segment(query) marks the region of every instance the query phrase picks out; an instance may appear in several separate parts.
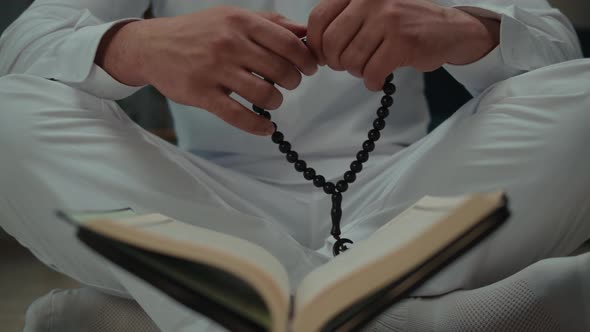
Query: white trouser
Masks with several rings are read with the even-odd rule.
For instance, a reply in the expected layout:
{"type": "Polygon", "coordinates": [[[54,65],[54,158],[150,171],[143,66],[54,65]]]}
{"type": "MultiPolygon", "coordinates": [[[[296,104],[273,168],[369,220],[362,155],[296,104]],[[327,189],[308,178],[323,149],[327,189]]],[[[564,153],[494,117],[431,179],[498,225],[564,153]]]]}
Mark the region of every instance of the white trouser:
{"type": "MultiPolygon", "coordinates": [[[[129,206],[140,212],[160,212],[180,220],[245,237],[265,247],[287,266],[295,284],[303,274],[325,261],[328,245],[315,251],[306,247],[307,239],[294,239],[290,230],[320,219],[328,225],[329,199],[310,185],[308,189],[272,185],[255,180],[180,150],[147,133],[131,122],[114,102],[100,99],[57,82],[24,75],[11,75],[0,78],[0,225],[45,263],[85,284],[110,292],[135,298],[163,331],[181,331],[208,324],[132,277],[109,265],[76,241],[72,228],[53,216],[56,209],[109,209],[129,206]],[[198,221],[199,205],[212,205],[258,217],[247,225],[232,225],[231,219],[198,221]]],[[[343,236],[358,240],[366,236],[425,194],[449,195],[503,188],[508,192],[513,215],[510,221],[485,241],[467,253],[415,292],[416,296],[440,295],[454,290],[477,288],[502,279],[543,258],[567,255],[590,236],[590,158],[587,145],[590,139],[590,60],[579,60],[548,67],[499,83],[461,108],[454,116],[425,138],[406,149],[367,168],[347,193],[343,206],[347,213],[343,236]]],[[[327,232],[311,236],[327,237],[327,232]]]]}

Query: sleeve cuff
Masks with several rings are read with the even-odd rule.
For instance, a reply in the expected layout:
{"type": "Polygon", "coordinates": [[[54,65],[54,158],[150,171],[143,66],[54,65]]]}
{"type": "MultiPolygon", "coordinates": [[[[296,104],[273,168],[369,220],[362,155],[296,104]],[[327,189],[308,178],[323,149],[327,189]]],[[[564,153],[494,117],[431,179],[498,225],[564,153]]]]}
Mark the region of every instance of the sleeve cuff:
{"type": "Polygon", "coordinates": [[[84,11],[72,24],[73,32],[60,43],[51,49],[47,49],[47,54],[28,70],[30,74],[56,80],[94,95],[100,98],[115,100],[125,98],[141,88],[128,86],[119,82],[94,63],[97,50],[101,40],[105,33],[115,25],[120,23],[134,21],[139,19],[131,18],[105,23],[91,15],[88,11],[84,11]]]}
{"type": "Polygon", "coordinates": [[[500,47],[498,46],[480,60],[467,65],[456,65],[446,64],[443,66],[454,78],[465,86],[472,95],[476,95],[495,83],[503,80],[514,75],[514,69],[507,67],[503,60],[500,47]]]}
{"type": "Polygon", "coordinates": [[[491,8],[460,6],[453,6],[470,14],[486,18],[498,19],[501,21],[500,42],[498,46],[482,58],[475,62],[465,65],[459,65],[445,64],[443,67],[458,81],[463,84],[472,95],[477,95],[492,85],[523,72],[506,62],[503,52],[505,52],[506,45],[511,43],[506,37],[509,33],[513,24],[515,20],[508,15],[511,10],[501,10],[492,6],[491,8]]]}
{"type": "Polygon", "coordinates": [[[83,55],[76,58],[80,61],[77,67],[79,69],[78,74],[70,79],[67,78],[62,80],[57,79],[71,86],[84,91],[101,98],[113,100],[119,100],[129,96],[143,87],[139,86],[137,87],[126,85],[118,81],[110,75],[99,66],[94,63],[94,59],[99,45],[102,38],[107,31],[117,24],[139,20],[137,19],[123,19],[103,24],[82,28],[76,36],[74,43],[85,39],[91,41],[85,50],[83,55]]]}
{"type": "Polygon", "coordinates": [[[81,82],[73,83],[75,82],[63,82],[68,85],[98,97],[111,100],[121,100],[133,94],[142,88],[144,86],[132,86],[126,85],[118,81],[111,76],[99,66],[95,64],[93,64],[87,77],[81,82]]]}

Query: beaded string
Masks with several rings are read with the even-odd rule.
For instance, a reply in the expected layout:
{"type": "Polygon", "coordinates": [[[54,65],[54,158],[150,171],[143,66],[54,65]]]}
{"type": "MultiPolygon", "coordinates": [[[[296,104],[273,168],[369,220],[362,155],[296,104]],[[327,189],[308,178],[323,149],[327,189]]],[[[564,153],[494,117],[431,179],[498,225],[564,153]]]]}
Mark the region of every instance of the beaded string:
{"type": "MultiPolygon", "coordinates": [[[[367,162],[369,158],[369,153],[375,149],[375,142],[379,140],[380,136],[380,132],[385,126],[385,119],[389,114],[389,107],[392,106],[394,101],[392,96],[396,91],[396,86],[392,83],[394,76],[392,72],[385,80],[383,87],[384,95],[381,100],[381,105],[376,112],[377,117],[373,122],[373,127],[367,134],[368,139],[363,142],[361,150],[357,153],[356,158],[350,165],[350,169],[343,174],[343,178],[334,183],[326,181],[325,177],[317,173],[313,168],[309,167],[305,161],[299,158],[299,154],[293,150],[291,144],[284,139],[284,134],[278,131],[276,123],[272,122],[274,126],[275,130],[271,137],[272,141],[278,145],[279,151],[285,155],[288,162],[293,164],[296,171],[302,173],[305,179],[312,182],[315,187],[322,188],[327,195],[331,195],[332,204],[331,213],[332,228],[330,233],[336,240],[332,249],[334,257],[347,250],[349,245],[354,243],[349,239],[340,237],[341,233],[340,225],[342,214],[342,194],[348,190],[350,184],[355,181],[357,176],[363,169],[363,163],[367,162]]],[[[253,104],[253,111],[266,119],[271,120],[271,114],[267,111],[253,104]]],[[[274,82],[267,80],[269,83],[274,85],[274,82]]],[[[306,42],[305,37],[301,41],[306,42]]]]}

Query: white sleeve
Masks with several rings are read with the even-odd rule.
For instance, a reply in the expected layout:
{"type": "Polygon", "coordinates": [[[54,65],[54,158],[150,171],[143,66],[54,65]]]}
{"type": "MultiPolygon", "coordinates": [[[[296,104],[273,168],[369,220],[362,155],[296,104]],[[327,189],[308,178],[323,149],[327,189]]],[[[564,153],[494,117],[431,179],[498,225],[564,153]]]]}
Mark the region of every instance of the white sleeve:
{"type": "Polygon", "coordinates": [[[472,95],[476,95],[495,83],[528,71],[548,65],[582,57],[581,51],[575,31],[566,17],[558,10],[553,8],[544,0],[521,0],[517,1],[497,0],[438,0],[438,4],[454,7],[480,17],[495,18],[501,21],[499,46],[481,59],[471,64],[461,66],[448,64],[444,67],[450,74],[467,88],[472,95]]]}
{"type": "Polygon", "coordinates": [[[117,81],[94,63],[95,55],[102,37],[112,26],[128,17],[136,17],[126,19],[131,20],[141,17],[149,4],[149,0],[37,0],[10,26],[4,32],[0,38],[0,76],[15,73],[22,73],[57,80],[102,98],[111,99],[121,99],[135,92],[138,88],[125,85],[117,81]]]}

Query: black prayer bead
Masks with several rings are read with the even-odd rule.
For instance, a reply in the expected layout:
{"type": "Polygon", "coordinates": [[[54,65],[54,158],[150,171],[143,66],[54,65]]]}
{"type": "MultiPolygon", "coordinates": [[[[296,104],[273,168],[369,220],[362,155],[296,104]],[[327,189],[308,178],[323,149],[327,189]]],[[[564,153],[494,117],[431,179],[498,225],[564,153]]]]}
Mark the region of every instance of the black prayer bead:
{"type": "Polygon", "coordinates": [[[298,156],[297,152],[293,151],[289,151],[286,155],[287,162],[294,163],[298,160],[298,156]]]}
{"type": "Polygon", "coordinates": [[[355,160],[351,163],[350,168],[353,172],[358,173],[360,173],[361,172],[363,167],[361,162],[355,160]]]}
{"type": "Polygon", "coordinates": [[[315,177],[316,173],[314,169],[312,168],[308,168],[304,171],[303,175],[306,180],[313,180],[315,177]]]}
{"type": "Polygon", "coordinates": [[[396,92],[396,87],[394,84],[390,83],[385,83],[383,87],[383,92],[387,95],[391,96],[392,95],[396,92]]]}
{"type": "MultiPolygon", "coordinates": [[[[388,107],[392,106],[394,102],[392,95],[396,92],[397,88],[392,82],[394,79],[394,74],[392,73],[387,76],[383,85],[383,91],[385,95],[381,99],[381,106],[377,111],[377,118],[373,122],[373,128],[368,133],[368,139],[362,144],[362,150],[357,153],[356,158],[350,165],[350,170],[345,172],[342,179],[335,183],[327,182],[324,176],[316,174],[315,170],[308,166],[304,160],[300,160],[297,152],[293,151],[290,143],[286,141],[283,133],[277,130],[277,125],[273,121],[274,131],[271,137],[272,141],[277,144],[280,151],[286,155],[286,160],[294,165],[296,172],[302,172],[305,179],[313,182],[314,186],[321,188],[327,194],[332,195],[332,208],[331,212],[332,224],[331,234],[335,237],[336,241],[333,248],[334,256],[347,249],[346,244],[352,244],[352,241],[348,239],[340,239],[340,222],[342,214],[341,204],[342,200],[342,194],[348,190],[350,184],[356,181],[357,174],[361,172],[363,168],[363,163],[368,161],[370,152],[374,151],[375,147],[375,142],[381,138],[380,130],[383,130],[386,124],[385,119],[390,113],[388,107]]],[[[252,108],[254,112],[271,121],[271,114],[259,106],[253,105],[252,108]]],[[[273,86],[275,83],[268,79],[264,79],[273,86]]],[[[302,42],[307,42],[303,38],[302,42]]]]}
{"type": "Polygon", "coordinates": [[[385,107],[380,107],[377,111],[377,116],[382,119],[386,118],[389,114],[389,109],[385,107]]]}
{"type": "Polygon", "coordinates": [[[377,141],[380,137],[380,132],[378,130],[374,129],[373,129],[369,131],[368,136],[369,140],[373,141],[373,142],[377,141]]]}
{"type": "Polygon", "coordinates": [[[325,178],[321,175],[316,175],[313,181],[314,186],[318,187],[323,187],[325,183],[325,178]]]}
{"type": "Polygon", "coordinates": [[[384,129],[385,125],[385,121],[383,119],[379,118],[378,118],[374,120],[373,125],[374,129],[379,130],[380,130],[384,129]]]}
{"type": "Polygon", "coordinates": [[[357,160],[362,163],[366,162],[368,160],[369,156],[368,152],[362,150],[358,152],[356,158],[357,156],[357,160]]]}
{"type": "Polygon", "coordinates": [[[279,144],[283,142],[284,140],[284,136],[281,132],[277,131],[276,131],[272,134],[271,138],[274,143],[279,144]]]}
{"type": "Polygon", "coordinates": [[[336,189],[341,193],[347,191],[348,187],[348,183],[344,180],[339,180],[336,185],[336,189]]]}
{"type": "Polygon", "coordinates": [[[382,106],[385,107],[389,107],[393,105],[393,101],[394,102],[392,97],[388,95],[386,95],[382,97],[381,102],[382,106]]]}
{"type": "Polygon", "coordinates": [[[388,83],[392,82],[394,78],[394,74],[392,73],[390,74],[386,77],[385,82],[388,83]]]}
{"type": "Polygon", "coordinates": [[[306,170],[307,166],[305,161],[301,160],[297,160],[294,165],[295,170],[299,172],[302,172],[306,170]]]}
{"type": "Polygon", "coordinates": [[[323,189],[326,194],[332,194],[334,193],[336,189],[335,185],[332,182],[328,182],[324,184],[323,189]]]}
{"type": "Polygon", "coordinates": [[[253,111],[254,111],[259,114],[260,114],[265,111],[265,110],[258,106],[254,105],[252,107],[253,111]]]}
{"type": "Polygon", "coordinates": [[[283,142],[279,144],[279,151],[283,153],[287,153],[291,151],[291,144],[289,142],[285,141],[283,141],[283,142]]]}
{"type": "Polygon", "coordinates": [[[375,143],[374,142],[370,140],[366,140],[363,144],[362,146],[364,151],[368,152],[372,152],[373,151],[375,147],[375,143]]]}
{"type": "Polygon", "coordinates": [[[352,183],[356,180],[356,173],[352,171],[348,171],[346,172],[345,172],[343,177],[345,181],[351,184],[352,183]]]}

